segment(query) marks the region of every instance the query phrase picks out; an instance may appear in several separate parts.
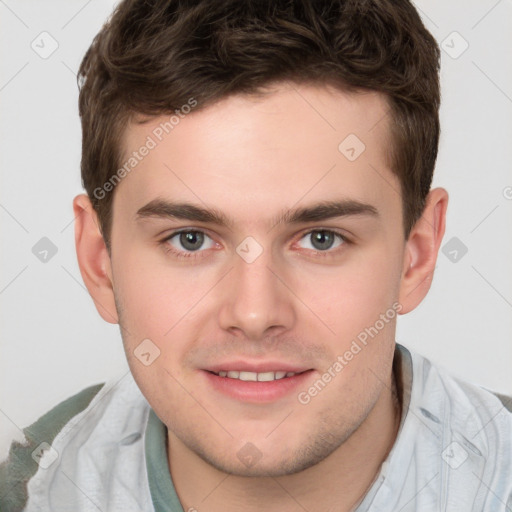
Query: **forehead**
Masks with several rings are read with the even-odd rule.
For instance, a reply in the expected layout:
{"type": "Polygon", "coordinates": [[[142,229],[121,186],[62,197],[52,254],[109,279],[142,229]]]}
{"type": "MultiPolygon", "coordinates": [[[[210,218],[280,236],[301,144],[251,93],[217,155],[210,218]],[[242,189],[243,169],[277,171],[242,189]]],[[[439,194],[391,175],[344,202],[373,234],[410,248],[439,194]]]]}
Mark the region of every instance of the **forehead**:
{"type": "Polygon", "coordinates": [[[379,202],[397,200],[398,181],[389,169],[388,158],[390,146],[388,104],[384,96],[375,92],[346,93],[337,89],[307,85],[284,84],[274,88],[262,97],[242,95],[230,96],[204,109],[185,109],[177,116],[166,115],[150,118],[142,123],[130,123],[122,139],[123,164],[131,160],[135,165],[117,187],[113,202],[121,203],[125,213],[131,213],[155,198],[179,199],[210,206],[236,209],[238,214],[251,220],[251,212],[269,210],[269,216],[286,205],[290,207],[303,199],[336,199],[343,198],[379,202]],[[135,162],[134,152],[138,152],[144,146],[152,148],[135,162]]]}

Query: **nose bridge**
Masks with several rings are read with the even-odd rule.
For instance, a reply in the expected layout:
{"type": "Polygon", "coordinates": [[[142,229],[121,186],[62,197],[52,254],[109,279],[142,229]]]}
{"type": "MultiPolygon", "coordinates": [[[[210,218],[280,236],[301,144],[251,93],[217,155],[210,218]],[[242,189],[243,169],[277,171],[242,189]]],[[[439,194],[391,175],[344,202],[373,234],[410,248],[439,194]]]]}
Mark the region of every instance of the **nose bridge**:
{"type": "Polygon", "coordinates": [[[261,246],[257,247],[253,240],[246,240],[237,247],[237,252],[233,256],[233,269],[229,274],[229,281],[220,312],[220,323],[224,329],[244,331],[245,337],[258,340],[262,338],[278,328],[287,329],[291,326],[294,318],[293,307],[286,289],[276,276],[274,266],[271,249],[265,249],[261,246]]]}

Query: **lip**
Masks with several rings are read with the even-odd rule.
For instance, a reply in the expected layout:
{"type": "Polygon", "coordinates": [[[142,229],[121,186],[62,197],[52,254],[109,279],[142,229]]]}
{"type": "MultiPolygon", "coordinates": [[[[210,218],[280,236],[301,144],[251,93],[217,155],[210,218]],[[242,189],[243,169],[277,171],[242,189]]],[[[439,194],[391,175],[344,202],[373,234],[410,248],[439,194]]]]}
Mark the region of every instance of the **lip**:
{"type": "MultiPolygon", "coordinates": [[[[213,373],[214,370],[199,370],[206,380],[207,384],[217,392],[241,402],[258,404],[275,402],[301,389],[304,389],[306,381],[309,380],[314,371],[313,369],[306,369],[296,375],[277,380],[269,381],[246,381],[225,377],[221,377],[213,373]]],[[[254,366],[248,367],[238,366],[235,368],[244,371],[251,371],[264,372],[265,368],[269,368],[268,362],[259,370],[253,370],[254,366]]],[[[291,366],[286,367],[282,366],[270,366],[275,369],[267,371],[274,371],[277,369],[285,370],[291,366]]],[[[225,365],[216,371],[225,370],[230,370],[225,365]]],[[[287,371],[295,371],[291,369],[287,371]]]]}
{"type": "Polygon", "coordinates": [[[205,370],[217,373],[220,371],[244,371],[260,373],[267,372],[285,371],[287,372],[300,373],[311,369],[311,368],[295,364],[291,364],[288,362],[270,361],[258,362],[252,362],[240,360],[236,361],[227,361],[223,363],[218,363],[203,370],[205,370]]]}

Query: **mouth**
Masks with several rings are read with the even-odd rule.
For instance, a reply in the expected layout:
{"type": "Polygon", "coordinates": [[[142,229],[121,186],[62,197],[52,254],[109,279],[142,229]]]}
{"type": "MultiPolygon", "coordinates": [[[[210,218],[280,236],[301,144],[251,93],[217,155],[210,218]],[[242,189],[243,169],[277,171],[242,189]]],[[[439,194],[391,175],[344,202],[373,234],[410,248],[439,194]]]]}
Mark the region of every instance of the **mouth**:
{"type": "Polygon", "coordinates": [[[200,372],[206,379],[207,384],[214,392],[239,402],[257,404],[272,403],[285,398],[292,398],[300,392],[308,387],[307,383],[315,370],[309,369],[294,371],[285,368],[272,370],[258,371],[251,371],[243,369],[226,369],[204,370],[200,372]]]}
{"type": "Polygon", "coordinates": [[[221,370],[217,372],[210,371],[210,372],[220,377],[239,380],[247,382],[268,382],[292,377],[298,375],[310,370],[305,370],[301,372],[292,372],[284,370],[262,372],[258,372],[230,370],[221,370]]]}

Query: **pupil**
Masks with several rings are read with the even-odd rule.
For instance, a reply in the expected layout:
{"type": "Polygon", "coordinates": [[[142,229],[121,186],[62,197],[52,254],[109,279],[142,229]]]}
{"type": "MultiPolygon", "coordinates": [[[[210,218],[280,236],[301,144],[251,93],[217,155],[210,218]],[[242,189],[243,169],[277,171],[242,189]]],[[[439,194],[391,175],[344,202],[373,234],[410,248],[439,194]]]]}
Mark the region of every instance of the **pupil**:
{"type": "Polygon", "coordinates": [[[312,242],[314,247],[321,250],[329,249],[332,245],[334,241],[332,234],[326,231],[316,231],[312,236],[312,242]]]}
{"type": "Polygon", "coordinates": [[[203,234],[198,232],[184,232],[180,234],[180,242],[185,249],[189,250],[194,251],[200,248],[203,242],[203,234]]]}

